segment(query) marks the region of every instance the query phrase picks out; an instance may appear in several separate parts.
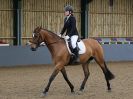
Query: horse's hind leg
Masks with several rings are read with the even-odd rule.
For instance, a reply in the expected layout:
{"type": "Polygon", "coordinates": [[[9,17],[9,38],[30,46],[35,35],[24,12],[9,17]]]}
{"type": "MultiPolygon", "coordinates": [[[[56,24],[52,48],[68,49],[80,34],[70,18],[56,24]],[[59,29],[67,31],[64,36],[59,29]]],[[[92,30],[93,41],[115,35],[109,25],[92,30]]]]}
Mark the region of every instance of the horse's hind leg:
{"type": "Polygon", "coordinates": [[[74,92],[74,87],[70,81],[69,80],[67,76],[67,74],[64,66],[62,70],[61,71],[61,72],[64,78],[68,84],[71,90],[71,92],[74,92]]]}
{"type": "Polygon", "coordinates": [[[115,77],[114,76],[109,69],[108,69],[104,60],[103,57],[95,57],[95,61],[98,63],[102,70],[105,76],[106,81],[108,89],[108,90],[112,90],[111,89],[110,85],[109,80],[111,80],[115,77]]]}
{"type": "Polygon", "coordinates": [[[111,90],[109,80],[115,79],[114,78],[114,76],[111,72],[107,67],[105,62],[104,61],[105,71],[103,71],[105,75],[106,80],[107,82],[108,90],[111,90]]]}
{"type": "Polygon", "coordinates": [[[85,78],[84,79],[80,87],[80,91],[82,91],[83,90],[85,85],[90,73],[89,72],[88,64],[90,63],[85,63],[83,64],[82,65],[82,66],[84,73],[85,78]]]}

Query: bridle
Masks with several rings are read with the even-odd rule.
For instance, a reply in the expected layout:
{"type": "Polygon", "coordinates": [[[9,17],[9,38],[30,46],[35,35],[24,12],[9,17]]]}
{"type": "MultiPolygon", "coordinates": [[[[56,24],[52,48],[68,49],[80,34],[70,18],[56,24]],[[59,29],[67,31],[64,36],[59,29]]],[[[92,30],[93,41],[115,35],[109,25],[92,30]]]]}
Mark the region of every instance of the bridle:
{"type": "MultiPolygon", "coordinates": [[[[49,43],[48,44],[44,38],[44,41],[47,46],[49,46],[55,44],[61,40],[61,37],[60,40],[49,43]]],[[[39,42],[36,43],[32,42],[35,44],[39,47],[42,42],[41,43],[39,42]]],[[[39,39],[42,39],[43,42],[42,35],[41,37],[40,33],[37,33],[40,35],[38,36],[42,38],[39,39]]],[[[35,33],[32,34],[34,35],[35,33]]],[[[33,37],[34,37],[34,36],[33,36],[33,37]]]]}

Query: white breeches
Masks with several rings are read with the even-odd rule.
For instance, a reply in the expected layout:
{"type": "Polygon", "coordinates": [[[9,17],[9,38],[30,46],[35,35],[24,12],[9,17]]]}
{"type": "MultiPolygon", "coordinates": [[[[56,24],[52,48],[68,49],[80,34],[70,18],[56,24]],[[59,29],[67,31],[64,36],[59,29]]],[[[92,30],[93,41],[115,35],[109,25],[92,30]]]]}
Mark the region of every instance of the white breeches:
{"type": "Polygon", "coordinates": [[[73,35],[71,38],[71,43],[73,48],[76,48],[76,44],[78,39],[78,36],[77,35],[73,35]]]}

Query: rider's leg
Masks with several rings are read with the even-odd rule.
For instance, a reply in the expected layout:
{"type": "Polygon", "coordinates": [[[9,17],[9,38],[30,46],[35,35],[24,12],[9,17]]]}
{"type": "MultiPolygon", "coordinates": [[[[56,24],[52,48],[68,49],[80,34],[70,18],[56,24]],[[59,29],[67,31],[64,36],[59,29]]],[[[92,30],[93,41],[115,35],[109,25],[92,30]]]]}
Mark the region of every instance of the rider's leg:
{"type": "Polygon", "coordinates": [[[78,49],[76,44],[78,39],[78,37],[79,36],[75,35],[71,37],[71,45],[72,43],[73,50],[74,56],[75,54],[74,60],[77,60],[78,56],[78,49]]]}
{"type": "Polygon", "coordinates": [[[74,50],[76,47],[77,39],[78,41],[78,36],[77,35],[73,35],[71,38],[71,43],[74,50]]]}

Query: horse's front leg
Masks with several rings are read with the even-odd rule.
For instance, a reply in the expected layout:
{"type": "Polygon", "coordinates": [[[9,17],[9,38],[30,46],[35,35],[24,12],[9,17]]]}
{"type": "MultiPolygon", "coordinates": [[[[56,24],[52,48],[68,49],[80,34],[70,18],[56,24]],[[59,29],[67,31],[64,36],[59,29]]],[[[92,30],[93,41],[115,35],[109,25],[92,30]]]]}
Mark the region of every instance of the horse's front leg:
{"type": "Polygon", "coordinates": [[[50,75],[49,81],[43,93],[45,96],[49,90],[49,88],[52,82],[56,76],[59,72],[60,70],[57,68],[55,68],[51,76],[50,75]]]}
{"type": "Polygon", "coordinates": [[[70,81],[69,80],[67,76],[67,74],[64,66],[61,71],[62,74],[64,78],[68,84],[70,88],[72,93],[74,92],[74,87],[70,81]]]}

